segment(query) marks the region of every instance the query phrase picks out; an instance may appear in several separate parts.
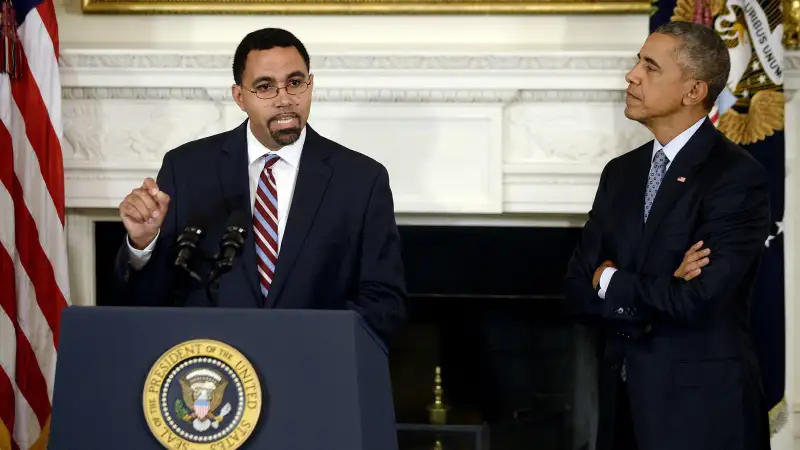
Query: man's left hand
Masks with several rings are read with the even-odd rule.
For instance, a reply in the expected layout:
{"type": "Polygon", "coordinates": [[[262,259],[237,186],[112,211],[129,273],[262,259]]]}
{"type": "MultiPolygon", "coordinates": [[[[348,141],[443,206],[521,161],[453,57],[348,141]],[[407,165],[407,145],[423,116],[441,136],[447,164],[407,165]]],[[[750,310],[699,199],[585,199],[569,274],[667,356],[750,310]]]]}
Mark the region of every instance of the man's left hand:
{"type": "Polygon", "coordinates": [[[606,260],[595,270],[592,282],[592,285],[595,290],[598,290],[601,276],[603,272],[606,268],[616,268],[616,266],[611,260],[606,260]]]}

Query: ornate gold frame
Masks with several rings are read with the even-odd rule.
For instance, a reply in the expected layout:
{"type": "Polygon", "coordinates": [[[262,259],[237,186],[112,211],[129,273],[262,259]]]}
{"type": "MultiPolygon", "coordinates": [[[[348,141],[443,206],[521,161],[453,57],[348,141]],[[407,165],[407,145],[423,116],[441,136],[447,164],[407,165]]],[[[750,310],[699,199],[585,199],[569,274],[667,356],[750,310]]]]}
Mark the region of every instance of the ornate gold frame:
{"type": "Polygon", "coordinates": [[[81,0],[84,13],[121,14],[541,14],[598,14],[645,13],[650,10],[650,1],[611,0],[411,0],[211,0],[81,0]]]}

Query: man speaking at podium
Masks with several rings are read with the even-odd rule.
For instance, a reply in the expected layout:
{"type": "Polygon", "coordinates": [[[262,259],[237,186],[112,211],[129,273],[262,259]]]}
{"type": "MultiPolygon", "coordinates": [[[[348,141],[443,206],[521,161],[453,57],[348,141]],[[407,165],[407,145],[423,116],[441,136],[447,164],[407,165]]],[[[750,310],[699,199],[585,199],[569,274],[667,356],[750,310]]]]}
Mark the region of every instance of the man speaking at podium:
{"type": "Polygon", "coordinates": [[[268,28],[249,33],[239,45],[234,55],[232,97],[249,118],[233,130],[187,143],[166,153],[156,181],[149,178],[122,200],[118,209],[128,235],[115,261],[119,290],[129,304],[142,305],[317,309],[352,309],[385,339],[404,321],[406,290],[392,195],[385,166],[321,136],[307,124],[314,85],[308,54],[303,44],[287,30],[268,28]]]}

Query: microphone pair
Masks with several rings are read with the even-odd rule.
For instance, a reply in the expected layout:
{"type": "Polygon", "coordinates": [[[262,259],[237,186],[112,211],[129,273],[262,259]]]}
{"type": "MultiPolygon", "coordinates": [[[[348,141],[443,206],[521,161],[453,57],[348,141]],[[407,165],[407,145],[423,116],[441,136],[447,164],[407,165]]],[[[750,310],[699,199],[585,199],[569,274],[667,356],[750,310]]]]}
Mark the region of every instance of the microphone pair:
{"type": "MultiPolygon", "coordinates": [[[[243,245],[247,234],[248,219],[246,214],[240,210],[235,210],[229,217],[220,243],[219,250],[211,259],[213,264],[207,279],[208,284],[216,283],[221,276],[231,270],[236,255],[243,245]]],[[[177,253],[174,265],[186,271],[191,277],[199,282],[203,282],[202,278],[189,267],[189,263],[196,254],[201,251],[198,246],[206,231],[203,218],[197,215],[191,215],[183,232],[176,239],[177,253]]]]}

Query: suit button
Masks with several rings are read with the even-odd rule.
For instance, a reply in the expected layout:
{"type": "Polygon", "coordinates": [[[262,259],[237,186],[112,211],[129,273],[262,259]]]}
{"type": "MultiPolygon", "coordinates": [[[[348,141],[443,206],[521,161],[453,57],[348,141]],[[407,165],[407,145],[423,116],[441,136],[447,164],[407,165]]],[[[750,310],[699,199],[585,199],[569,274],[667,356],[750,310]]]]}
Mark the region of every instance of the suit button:
{"type": "Polygon", "coordinates": [[[626,315],[630,315],[631,313],[631,312],[630,308],[625,308],[625,313],[626,315]]]}
{"type": "Polygon", "coordinates": [[[616,312],[617,312],[618,315],[623,315],[624,313],[624,309],[621,307],[619,307],[616,312]]]}

